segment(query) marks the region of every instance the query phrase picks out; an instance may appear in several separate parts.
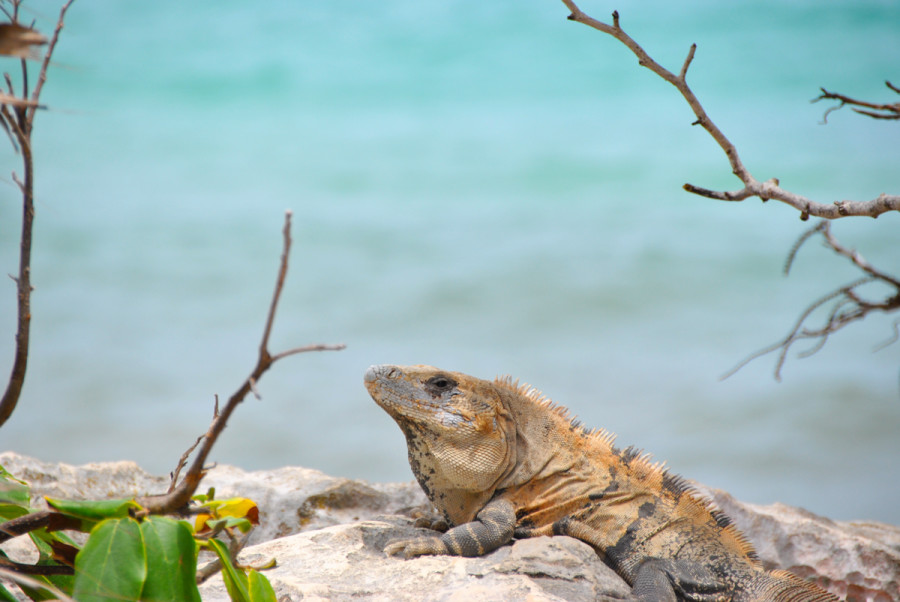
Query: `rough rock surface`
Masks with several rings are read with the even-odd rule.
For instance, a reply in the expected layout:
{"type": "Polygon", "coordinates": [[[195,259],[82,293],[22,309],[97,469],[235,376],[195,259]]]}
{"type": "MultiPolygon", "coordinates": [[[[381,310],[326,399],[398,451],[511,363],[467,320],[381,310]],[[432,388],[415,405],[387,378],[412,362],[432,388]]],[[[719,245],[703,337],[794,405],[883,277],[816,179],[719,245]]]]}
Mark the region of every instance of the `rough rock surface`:
{"type": "MultiPolygon", "coordinates": [[[[314,469],[292,467],[250,472],[232,466],[220,465],[211,469],[201,484],[201,491],[214,486],[217,500],[238,496],[253,499],[260,509],[260,525],[254,532],[249,543],[257,543],[311,529],[351,522],[380,515],[401,513],[408,509],[427,505],[427,499],[415,483],[371,483],[330,476],[314,469]]],[[[77,467],[65,464],[47,463],[10,452],[0,453],[0,464],[17,477],[30,484],[37,504],[42,496],[79,499],[106,499],[165,493],[169,485],[169,476],[153,476],[131,461],[92,463],[77,467]]]]}
{"type": "MultiPolygon", "coordinates": [[[[413,533],[409,516],[427,508],[427,501],[416,483],[374,484],[328,476],[316,470],[291,467],[250,473],[228,465],[211,469],[202,487],[215,487],[219,499],[238,496],[253,498],[260,507],[261,523],[240,559],[253,565],[275,557],[279,565],[266,573],[281,599],[326,600],[360,599],[373,600],[630,600],[629,589],[584,543],[566,537],[540,538],[518,541],[482,558],[427,557],[406,561],[383,555],[384,543],[413,533]]],[[[836,594],[851,601],[900,602],[900,528],[879,523],[837,522],[785,505],[758,506],[739,502],[723,491],[704,490],[737,524],[753,543],[766,566],[786,568],[817,581],[836,594]]],[[[35,495],[92,499],[163,493],[168,486],[168,477],[152,476],[130,461],[75,466],[45,463],[9,452],[0,454],[0,465],[31,484],[35,495]]],[[[201,587],[204,600],[227,600],[221,579],[215,576],[201,587]]],[[[31,551],[26,538],[18,538],[2,546],[11,556],[28,562],[31,551]]]]}
{"type": "Polygon", "coordinates": [[[810,579],[815,579],[819,584],[840,597],[851,601],[866,601],[881,602],[900,601],[900,528],[881,523],[854,521],[849,522],[833,521],[802,509],[778,503],[763,506],[741,503],[724,491],[712,491],[712,497],[716,503],[751,540],[766,568],[784,568],[810,579]]]}
{"type": "MultiPolygon", "coordinates": [[[[409,521],[395,516],[313,530],[254,546],[241,554],[240,560],[251,565],[277,559],[278,567],[265,572],[279,598],[311,600],[389,600],[408,601],[431,600],[530,600],[535,602],[566,600],[630,600],[630,588],[603,563],[589,546],[573,538],[561,537],[519,541],[482,558],[424,557],[408,561],[386,556],[382,550],[386,543],[399,536],[411,536],[416,532],[409,521]]],[[[228,597],[221,579],[217,578],[200,586],[204,601],[226,601],[228,597]]]]}

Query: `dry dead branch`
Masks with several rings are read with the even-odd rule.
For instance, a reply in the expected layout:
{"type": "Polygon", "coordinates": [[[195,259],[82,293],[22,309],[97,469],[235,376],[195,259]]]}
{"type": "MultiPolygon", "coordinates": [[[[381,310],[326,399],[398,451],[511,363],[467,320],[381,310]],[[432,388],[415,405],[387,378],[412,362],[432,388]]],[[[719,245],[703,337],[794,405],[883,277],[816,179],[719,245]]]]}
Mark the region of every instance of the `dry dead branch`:
{"type": "Polygon", "coordinates": [[[696,45],[691,46],[677,75],[661,66],[632,38],[622,29],[618,12],[613,12],[611,25],[593,18],[586,14],[571,0],[562,0],[570,12],[568,19],[586,25],[615,38],[631,50],[638,59],[640,65],[647,68],[675,87],[690,106],[696,117],[693,124],[702,126],[712,137],[724,152],[734,173],[743,182],[743,189],[732,191],[717,191],[689,184],[684,184],[684,190],[709,198],[726,201],[741,201],[755,196],[764,201],[775,200],[785,203],[800,211],[800,219],[807,220],[810,216],[831,219],[852,216],[867,216],[875,218],[888,211],[900,211],[900,195],[882,194],[869,201],[840,200],[830,204],[820,203],[780,187],[778,180],[774,178],[764,181],[757,180],[744,165],[735,146],[713,122],[686,81],[687,73],[696,51],[696,45]]]}
{"type": "MultiPolygon", "coordinates": [[[[847,105],[851,106],[852,110],[858,113],[875,119],[890,120],[900,120],[900,102],[894,103],[875,103],[854,99],[845,95],[828,91],[824,88],[820,88],[821,94],[810,102],[816,102],[823,100],[838,100],[839,104],[826,110],[823,116],[823,123],[827,123],[828,116],[833,112],[847,105]]],[[[884,85],[894,92],[900,94],[900,88],[893,85],[890,81],[886,81],[884,85]]]]}
{"type": "MultiPolygon", "coordinates": [[[[0,401],[0,427],[6,422],[13,412],[20,397],[26,374],[30,337],[31,305],[31,253],[33,224],[35,211],[33,194],[34,172],[31,138],[36,110],[40,108],[39,99],[47,75],[47,71],[64,23],[65,15],[73,0],[68,0],[61,8],[56,26],[41,64],[37,82],[33,90],[29,92],[28,66],[25,57],[20,60],[22,77],[18,95],[9,74],[5,75],[7,90],[5,96],[17,98],[16,102],[0,102],[0,124],[8,134],[15,150],[22,154],[24,181],[20,181],[14,172],[13,177],[23,196],[23,209],[18,276],[13,278],[17,288],[17,325],[13,365],[7,386],[0,401]]],[[[11,0],[11,10],[3,9],[12,22],[5,28],[7,39],[6,49],[15,54],[17,44],[29,47],[46,42],[45,38],[36,32],[17,23],[18,11],[22,0],[11,0]]]]}
{"type": "MultiPolygon", "coordinates": [[[[791,347],[802,341],[813,341],[813,346],[799,353],[798,357],[808,357],[819,351],[825,344],[830,336],[849,324],[861,320],[873,312],[891,312],[900,309],[900,280],[873,267],[856,251],[843,246],[832,235],[829,222],[823,220],[800,237],[790,251],[785,265],[784,274],[788,274],[800,249],[808,240],[816,235],[821,235],[826,246],[836,253],[846,258],[865,275],[857,280],[838,288],[816,300],[803,311],[794,326],[785,338],[750,355],[720,378],[727,378],[755,359],[776,351],[778,355],[774,373],[775,379],[780,381],[782,369],[791,347]],[[887,287],[890,292],[877,299],[868,298],[863,295],[862,288],[873,283],[879,283],[887,287]],[[831,304],[823,324],[813,327],[806,326],[810,318],[818,309],[831,304]]],[[[896,336],[875,348],[880,349],[896,341],[896,336]]],[[[893,333],[897,334],[897,323],[893,333]]]]}
{"type": "MultiPolygon", "coordinates": [[[[250,375],[230,398],[221,413],[217,410],[207,431],[201,438],[202,444],[190,467],[179,484],[163,495],[140,498],[136,500],[143,508],[145,514],[164,514],[177,512],[186,507],[205,474],[205,462],[210,451],[234,410],[253,389],[260,378],[276,361],[285,357],[305,352],[343,349],[345,345],[316,344],[291,349],[272,355],[268,349],[269,338],[288,269],[288,260],[291,243],[290,227],[292,212],[286,211],[283,232],[283,248],[279,270],[261,342],[257,362],[250,375]]],[[[183,466],[184,457],[181,458],[178,470],[183,466]]]]}
{"type": "MultiPolygon", "coordinates": [[[[900,195],[882,194],[870,201],[836,201],[831,204],[819,203],[782,188],[776,177],[763,182],[754,177],[743,163],[735,146],[713,122],[686,81],[687,74],[697,49],[695,44],[691,46],[677,75],[661,66],[632,38],[623,30],[618,12],[612,12],[612,25],[587,16],[572,0],[562,0],[570,12],[568,19],[581,23],[613,37],[633,52],[639,63],[675,87],[686,101],[697,118],[693,123],[704,128],[724,152],[734,173],[745,186],[737,191],[721,191],[685,184],[684,189],[694,194],[723,201],[740,201],[756,196],[764,202],[773,199],[787,204],[800,211],[801,221],[813,216],[828,220],[850,216],[869,216],[875,218],[885,212],[900,211],[900,195]]],[[[900,282],[870,265],[857,253],[842,246],[832,235],[827,221],[823,221],[799,238],[790,253],[786,268],[787,273],[799,248],[813,235],[820,234],[829,248],[853,262],[855,266],[866,274],[863,278],[839,288],[817,300],[804,310],[794,327],[784,339],[750,356],[726,374],[726,378],[754,359],[780,349],[774,377],[780,381],[781,370],[789,350],[796,342],[813,339],[815,345],[799,355],[806,357],[819,351],[833,333],[875,311],[891,312],[900,309],[900,282]],[[887,285],[893,292],[878,300],[865,299],[861,288],[875,282],[887,285]],[[831,308],[823,325],[816,328],[806,328],[807,321],[816,310],[830,303],[831,308]]],[[[832,111],[846,104],[853,105],[855,111],[875,118],[888,119],[900,118],[900,104],[875,104],[857,100],[822,89],[822,95],[815,100],[829,99],[838,100],[840,104],[826,112],[825,117],[832,111]]],[[[900,337],[894,323],[894,337],[882,346],[889,344],[900,337]]],[[[900,94],[900,89],[886,81],[887,88],[900,94]]]]}

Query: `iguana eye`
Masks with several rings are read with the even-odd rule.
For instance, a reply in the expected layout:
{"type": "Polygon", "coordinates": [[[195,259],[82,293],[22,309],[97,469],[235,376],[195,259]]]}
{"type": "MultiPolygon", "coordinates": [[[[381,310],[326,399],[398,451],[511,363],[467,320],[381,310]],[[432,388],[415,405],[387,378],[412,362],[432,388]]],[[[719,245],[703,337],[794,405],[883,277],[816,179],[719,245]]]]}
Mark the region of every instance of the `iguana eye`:
{"type": "Polygon", "coordinates": [[[443,374],[439,374],[428,379],[425,384],[426,390],[434,396],[437,396],[454,388],[458,384],[453,379],[443,374]]]}

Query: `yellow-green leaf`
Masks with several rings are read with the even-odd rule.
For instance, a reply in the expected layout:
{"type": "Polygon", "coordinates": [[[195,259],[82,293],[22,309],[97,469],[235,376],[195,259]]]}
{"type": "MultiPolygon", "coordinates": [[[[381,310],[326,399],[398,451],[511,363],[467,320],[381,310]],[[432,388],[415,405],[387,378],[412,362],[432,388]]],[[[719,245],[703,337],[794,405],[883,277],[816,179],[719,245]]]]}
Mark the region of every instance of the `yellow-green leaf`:
{"type": "Polygon", "coordinates": [[[267,578],[256,570],[250,569],[248,577],[249,589],[249,593],[251,602],[277,602],[277,598],[274,590],[267,578]]]}
{"type": "Polygon", "coordinates": [[[0,503],[11,504],[28,507],[30,503],[30,494],[29,487],[25,483],[14,477],[0,466],[0,503]]]}
{"type": "Polygon", "coordinates": [[[216,553],[220,560],[222,565],[222,574],[225,585],[230,597],[233,602],[250,602],[249,585],[248,577],[239,569],[234,566],[227,548],[223,543],[215,539],[211,539],[205,544],[216,553]]]}
{"type": "MultiPolygon", "coordinates": [[[[246,519],[253,525],[259,524],[259,511],[255,502],[247,498],[233,498],[226,500],[213,500],[201,505],[209,508],[210,512],[198,515],[195,521],[195,532],[199,533],[210,527],[207,527],[206,522],[215,519],[231,517],[241,519],[246,519]]],[[[249,528],[241,524],[239,527],[241,531],[245,532],[249,528]]],[[[234,525],[229,524],[226,526],[239,526],[235,523],[234,525]]]]}

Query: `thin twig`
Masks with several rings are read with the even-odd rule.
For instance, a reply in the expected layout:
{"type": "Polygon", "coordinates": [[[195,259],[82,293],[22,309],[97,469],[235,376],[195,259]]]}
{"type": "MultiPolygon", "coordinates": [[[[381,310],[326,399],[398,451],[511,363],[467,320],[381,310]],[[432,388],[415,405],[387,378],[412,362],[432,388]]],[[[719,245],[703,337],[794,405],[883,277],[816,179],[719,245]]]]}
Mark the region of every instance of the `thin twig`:
{"type": "Polygon", "coordinates": [[[704,128],[713,138],[725,154],[734,173],[745,186],[739,191],[715,191],[690,184],[683,185],[686,191],[709,198],[728,201],[741,201],[751,197],[757,197],[765,201],[771,199],[785,203],[800,211],[801,219],[806,219],[810,216],[831,219],[849,216],[863,216],[876,217],[888,211],[900,211],[900,195],[883,194],[870,201],[837,201],[831,204],[820,203],[781,188],[775,178],[764,182],[757,180],[744,165],[735,146],[712,121],[686,81],[687,70],[693,60],[695,49],[693,44],[678,76],[666,69],[649,56],[643,48],[620,27],[618,12],[614,13],[612,26],[591,17],[583,12],[573,0],[561,0],[570,12],[568,19],[586,25],[613,37],[630,49],[638,59],[640,65],[647,68],[676,88],[687,102],[696,116],[694,123],[704,128]]]}
{"type": "Polygon", "coordinates": [[[272,356],[272,362],[288,356],[309,352],[326,351],[339,351],[346,348],[346,344],[313,344],[284,351],[272,356]]]}
{"type": "Polygon", "coordinates": [[[39,74],[37,83],[31,96],[31,99],[36,106],[29,109],[29,122],[33,122],[35,108],[38,104],[39,96],[46,81],[48,68],[50,64],[51,57],[55,48],[64,25],[65,14],[74,0],[67,0],[60,10],[59,18],[49,43],[48,48],[43,60],[39,74]]]}
{"type": "MultiPolygon", "coordinates": [[[[876,119],[893,120],[900,119],[900,103],[874,103],[855,99],[845,95],[828,91],[824,88],[820,88],[821,94],[812,100],[813,103],[823,100],[838,100],[839,104],[829,108],[824,114],[822,123],[827,123],[827,118],[830,113],[848,105],[856,112],[876,119]],[[867,111],[856,107],[863,107],[873,110],[867,111]]],[[[888,88],[895,92],[900,93],[900,91],[888,81],[884,82],[888,88]]]]}
{"type": "Polygon", "coordinates": [[[821,232],[823,228],[825,228],[828,222],[822,221],[815,226],[809,229],[799,237],[792,247],[789,253],[783,269],[783,275],[788,276],[789,274],[796,256],[802,245],[814,235],[821,232]]]}
{"type": "MultiPolygon", "coordinates": [[[[872,312],[891,312],[900,309],[900,280],[873,267],[857,252],[841,245],[831,233],[829,221],[822,221],[802,235],[792,247],[785,265],[785,275],[787,275],[801,246],[814,235],[820,234],[828,248],[851,261],[853,265],[867,275],[821,297],[807,307],[801,314],[790,331],[783,339],[752,354],[721,376],[722,380],[728,378],[752,361],[775,351],[779,351],[774,373],[775,379],[780,381],[782,369],[792,346],[800,341],[813,340],[813,346],[797,355],[805,359],[821,350],[831,335],[849,324],[863,319],[872,312]],[[894,290],[879,300],[866,300],[859,293],[859,288],[878,281],[894,290]],[[805,327],[807,321],[814,312],[825,305],[834,302],[820,327],[814,328],[805,327]]],[[[897,340],[897,322],[894,322],[894,337],[875,348],[880,349],[897,340]]]]}
{"type": "Polygon", "coordinates": [[[204,439],[208,435],[204,434],[199,436],[193,444],[183,453],[170,476],[170,485],[166,493],[171,493],[175,488],[179,478],[181,470],[184,468],[190,455],[204,439]]]}

